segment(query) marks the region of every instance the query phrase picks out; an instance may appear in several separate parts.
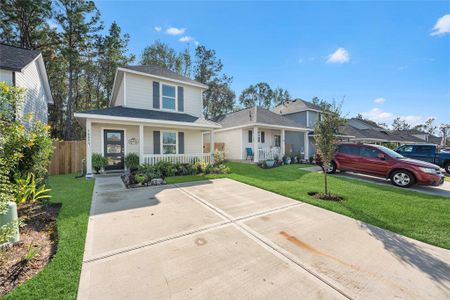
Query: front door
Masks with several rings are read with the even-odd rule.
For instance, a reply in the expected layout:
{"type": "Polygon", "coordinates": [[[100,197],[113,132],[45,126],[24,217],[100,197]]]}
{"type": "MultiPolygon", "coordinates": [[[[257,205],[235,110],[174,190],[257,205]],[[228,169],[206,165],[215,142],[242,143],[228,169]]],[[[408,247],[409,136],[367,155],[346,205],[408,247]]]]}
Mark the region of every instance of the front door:
{"type": "Polygon", "coordinates": [[[105,170],[124,170],[124,130],[104,130],[104,156],[107,158],[108,162],[105,170]]]}

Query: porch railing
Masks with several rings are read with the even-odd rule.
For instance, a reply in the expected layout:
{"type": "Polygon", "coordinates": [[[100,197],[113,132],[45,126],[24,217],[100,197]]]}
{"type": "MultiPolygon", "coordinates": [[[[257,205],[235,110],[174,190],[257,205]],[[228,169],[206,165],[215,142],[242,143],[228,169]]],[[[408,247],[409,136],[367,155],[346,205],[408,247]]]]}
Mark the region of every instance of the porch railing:
{"type": "Polygon", "coordinates": [[[202,153],[198,154],[144,154],[144,163],[150,164],[152,165],[157,163],[160,161],[164,161],[174,163],[194,163],[198,161],[202,161],[206,162],[211,163],[211,155],[208,153],[202,153]]]}
{"type": "Polygon", "coordinates": [[[259,149],[259,160],[262,160],[273,159],[277,157],[281,159],[280,154],[281,153],[280,148],[276,147],[269,149],[268,148],[264,149],[259,149]]]}

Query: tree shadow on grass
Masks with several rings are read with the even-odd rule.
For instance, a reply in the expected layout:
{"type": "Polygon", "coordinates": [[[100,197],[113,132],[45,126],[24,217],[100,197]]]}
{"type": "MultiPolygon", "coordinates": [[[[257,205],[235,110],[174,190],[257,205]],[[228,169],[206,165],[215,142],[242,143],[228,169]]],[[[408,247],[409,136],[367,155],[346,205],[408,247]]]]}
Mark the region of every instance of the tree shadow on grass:
{"type": "MultiPolygon", "coordinates": [[[[450,262],[448,259],[450,255],[444,258],[437,257],[428,251],[426,251],[416,243],[407,239],[403,236],[387,230],[368,224],[361,222],[359,226],[369,232],[369,234],[378,240],[383,243],[385,249],[391,253],[399,260],[403,263],[411,266],[419,270],[427,275],[431,279],[438,284],[439,288],[447,292],[450,292],[450,262]]],[[[389,228],[388,224],[373,216],[367,214],[359,210],[349,207],[345,207],[350,211],[359,215],[364,215],[366,220],[373,220],[372,223],[381,224],[382,227],[389,228]]]]}

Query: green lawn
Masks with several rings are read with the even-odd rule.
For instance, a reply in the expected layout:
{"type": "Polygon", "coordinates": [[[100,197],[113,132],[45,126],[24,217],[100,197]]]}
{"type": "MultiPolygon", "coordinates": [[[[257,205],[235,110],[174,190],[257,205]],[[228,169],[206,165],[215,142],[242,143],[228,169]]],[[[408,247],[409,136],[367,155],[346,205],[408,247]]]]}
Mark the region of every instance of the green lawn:
{"type": "Polygon", "coordinates": [[[338,203],[314,199],[306,194],[311,191],[323,191],[323,174],[314,173],[301,170],[298,165],[292,165],[271,169],[262,169],[254,165],[238,163],[227,163],[232,170],[232,174],[222,175],[204,175],[167,178],[169,183],[177,183],[185,181],[200,180],[222,177],[226,177],[302,201],[387,229],[412,238],[445,248],[450,249],[450,198],[434,196],[382,185],[367,183],[337,176],[329,176],[329,184],[332,192],[343,196],[345,200],[338,203]]]}
{"type": "Polygon", "coordinates": [[[57,252],[49,264],[43,271],[8,294],[2,299],[76,299],[79,280],[84,249],[85,239],[94,181],[87,181],[82,178],[78,179],[74,179],[75,174],[68,175],[50,176],[49,183],[52,190],[52,202],[61,202],[62,206],[57,219],[57,224],[59,240],[57,252]]]}

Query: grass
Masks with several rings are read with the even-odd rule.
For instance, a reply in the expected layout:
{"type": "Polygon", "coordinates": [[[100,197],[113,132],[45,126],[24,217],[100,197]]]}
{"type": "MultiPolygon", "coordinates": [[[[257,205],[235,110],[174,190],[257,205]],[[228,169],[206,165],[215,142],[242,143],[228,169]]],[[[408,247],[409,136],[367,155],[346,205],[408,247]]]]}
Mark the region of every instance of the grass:
{"type": "Polygon", "coordinates": [[[83,178],[75,179],[73,174],[67,175],[50,176],[49,183],[52,190],[52,202],[61,202],[62,206],[57,221],[58,235],[59,239],[57,252],[47,267],[37,275],[8,294],[2,299],[76,299],[77,292],[81,268],[91,200],[94,181],[87,181],[83,178]]]}
{"type": "Polygon", "coordinates": [[[298,165],[292,165],[271,169],[262,169],[254,165],[238,163],[227,163],[232,170],[232,174],[222,175],[200,175],[168,178],[168,183],[178,183],[186,181],[204,180],[214,178],[226,177],[286,196],[309,203],[346,216],[431,244],[448,249],[450,249],[450,199],[444,197],[434,196],[382,185],[363,182],[341,177],[339,175],[329,176],[329,185],[332,192],[344,197],[344,201],[336,202],[317,200],[307,194],[310,191],[323,191],[323,174],[301,170],[298,165]]]}

